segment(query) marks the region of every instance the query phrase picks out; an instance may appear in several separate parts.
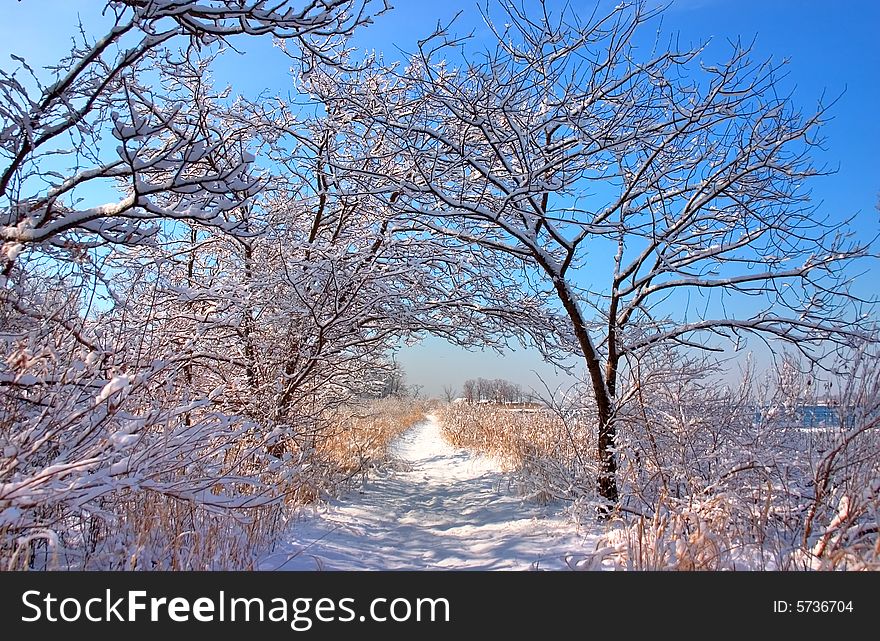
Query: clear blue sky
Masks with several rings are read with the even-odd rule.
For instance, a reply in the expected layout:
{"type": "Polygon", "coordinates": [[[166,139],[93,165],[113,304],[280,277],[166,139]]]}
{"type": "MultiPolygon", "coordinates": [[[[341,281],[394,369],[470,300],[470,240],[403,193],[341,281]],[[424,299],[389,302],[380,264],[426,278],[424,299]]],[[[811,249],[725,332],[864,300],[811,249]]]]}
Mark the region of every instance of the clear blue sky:
{"type": "MultiPolygon", "coordinates": [[[[870,236],[878,231],[878,215],[874,208],[880,189],[880,2],[873,0],[674,0],[663,16],[663,32],[680,34],[682,45],[712,39],[707,59],[730,38],[756,39],[755,56],[791,60],[783,87],[794,91],[794,100],[809,112],[823,92],[830,98],[845,92],[832,111],[834,120],[825,127],[826,149],[815,159],[839,169],[836,174],[813,182],[814,199],[823,203],[823,211],[840,218],[856,215],[859,233],[870,236]]],[[[0,67],[11,69],[10,52],[26,57],[36,67],[54,62],[75,33],[77,11],[89,33],[103,22],[97,13],[104,3],[93,0],[78,2],[67,0],[0,0],[0,67]]],[[[404,348],[398,356],[412,382],[423,386],[426,394],[439,395],[444,384],[458,385],[468,377],[503,377],[530,386],[541,386],[530,370],[538,370],[553,381],[559,381],[535,354],[523,351],[502,358],[486,353],[466,353],[430,339],[420,346],[404,348]]],[[[387,61],[400,57],[398,48],[412,52],[417,39],[427,34],[438,20],[446,21],[461,9],[460,30],[480,34],[481,24],[474,0],[448,0],[440,4],[413,0],[391,0],[397,6],[356,38],[355,45],[382,51],[387,61]]],[[[264,89],[285,94],[289,85],[286,60],[267,42],[249,42],[244,56],[231,55],[218,70],[217,78],[241,93],[255,95],[264,89]]],[[[877,279],[869,277],[860,283],[861,294],[877,294],[877,279]]],[[[571,0],[571,6],[589,11],[595,4],[588,0],[571,0]]]]}

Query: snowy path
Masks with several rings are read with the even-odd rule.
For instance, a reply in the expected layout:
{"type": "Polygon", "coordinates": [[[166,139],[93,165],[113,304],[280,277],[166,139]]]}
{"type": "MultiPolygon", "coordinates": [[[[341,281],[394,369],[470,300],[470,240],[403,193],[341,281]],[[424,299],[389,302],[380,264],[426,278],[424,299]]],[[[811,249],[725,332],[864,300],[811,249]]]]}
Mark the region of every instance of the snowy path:
{"type": "Polygon", "coordinates": [[[316,510],[313,514],[297,521],[272,553],[260,560],[259,569],[311,570],[538,569],[566,569],[565,556],[593,548],[592,536],[580,535],[571,520],[559,514],[560,505],[540,506],[509,494],[506,481],[492,460],[455,448],[442,439],[437,419],[431,415],[405,432],[390,447],[399,470],[372,477],[360,491],[351,491],[343,500],[316,510]]]}

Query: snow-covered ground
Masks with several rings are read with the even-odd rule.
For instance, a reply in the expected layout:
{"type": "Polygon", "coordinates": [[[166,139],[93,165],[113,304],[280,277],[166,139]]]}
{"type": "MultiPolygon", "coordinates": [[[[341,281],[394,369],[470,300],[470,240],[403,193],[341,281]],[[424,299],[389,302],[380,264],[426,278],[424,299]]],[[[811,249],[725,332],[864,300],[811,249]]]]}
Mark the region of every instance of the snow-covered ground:
{"type": "Polygon", "coordinates": [[[396,462],[385,474],[373,476],[360,490],[349,493],[343,500],[322,507],[292,524],[291,529],[272,552],[258,563],[261,570],[340,570],[567,569],[566,557],[595,549],[595,533],[579,532],[572,520],[561,513],[561,505],[537,505],[511,493],[496,461],[450,446],[442,437],[437,419],[430,415],[400,436],[390,447],[396,462]]]}

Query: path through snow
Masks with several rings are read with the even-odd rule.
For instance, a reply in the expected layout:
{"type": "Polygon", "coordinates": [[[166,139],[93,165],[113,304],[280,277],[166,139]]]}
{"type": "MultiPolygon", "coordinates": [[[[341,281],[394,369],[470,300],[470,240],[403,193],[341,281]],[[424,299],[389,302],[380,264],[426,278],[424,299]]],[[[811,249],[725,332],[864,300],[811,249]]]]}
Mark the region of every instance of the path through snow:
{"type": "Polygon", "coordinates": [[[559,514],[559,505],[540,506],[509,493],[506,479],[492,460],[452,447],[442,437],[437,419],[430,415],[392,442],[391,453],[398,460],[394,470],[372,477],[361,490],[349,492],[343,500],[315,510],[313,514],[295,522],[274,552],[261,559],[259,569],[309,570],[542,569],[567,569],[566,556],[595,549],[595,534],[580,534],[571,519],[559,514]]]}

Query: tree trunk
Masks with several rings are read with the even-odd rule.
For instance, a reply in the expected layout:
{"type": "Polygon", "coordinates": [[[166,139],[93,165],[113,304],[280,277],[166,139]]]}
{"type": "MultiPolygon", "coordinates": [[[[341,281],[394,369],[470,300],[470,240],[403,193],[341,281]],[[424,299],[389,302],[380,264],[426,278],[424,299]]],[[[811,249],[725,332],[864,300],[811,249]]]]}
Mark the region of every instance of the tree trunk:
{"type": "Polygon", "coordinates": [[[599,462],[598,489],[600,496],[607,501],[607,505],[599,507],[599,517],[604,519],[609,517],[613,509],[619,503],[619,495],[616,481],[617,463],[615,450],[616,428],[613,418],[610,414],[604,415],[600,409],[598,421],[598,444],[599,462]]]}
{"type": "Polygon", "coordinates": [[[597,410],[598,446],[598,454],[599,470],[597,482],[598,493],[607,503],[599,509],[599,517],[603,519],[608,518],[620,499],[616,482],[617,462],[614,447],[615,443],[616,429],[613,419],[612,402],[610,391],[603,376],[600,359],[587,330],[579,307],[571,291],[563,278],[555,278],[554,283],[557,294],[572,323],[577,340],[584,356],[590,377],[597,410]]]}
{"type": "Polygon", "coordinates": [[[244,263],[244,277],[248,290],[243,311],[242,336],[244,343],[245,369],[246,382],[251,398],[255,398],[257,390],[256,367],[256,352],[253,340],[253,334],[255,330],[251,302],[252,291],[251,287],[254,283],[253,264],[253,249],[251,239],[242,243],[244,263]]]}

